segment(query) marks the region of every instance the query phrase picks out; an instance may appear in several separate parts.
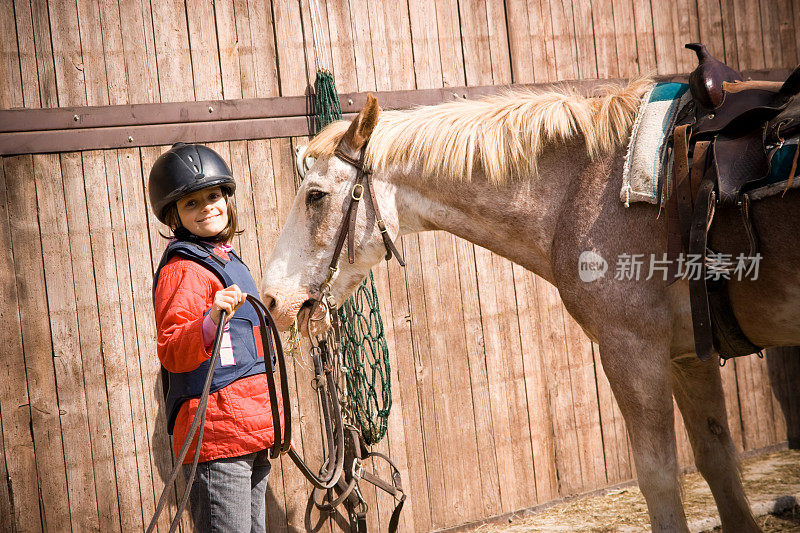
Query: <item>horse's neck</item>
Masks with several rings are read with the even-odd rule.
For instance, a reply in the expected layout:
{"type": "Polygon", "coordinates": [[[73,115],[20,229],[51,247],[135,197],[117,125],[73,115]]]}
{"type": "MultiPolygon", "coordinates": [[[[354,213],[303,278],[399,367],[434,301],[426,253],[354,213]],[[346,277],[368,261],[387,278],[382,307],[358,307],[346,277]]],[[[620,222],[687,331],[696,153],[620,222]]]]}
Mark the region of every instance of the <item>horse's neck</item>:
{"type": "Polygon", "coordinates": [[[551,252],[553,238],[559,228],[559,219],[575,179],[589,163],[582,151],[567,149],[561,145],[561,151],[546,155],[541,160],[538,177],[510,180],[502,185],[491,185],[480,179],[475,179],[471,182],[455,182],[444,180],[421,182],[408,177],[398,205],[401,215],[401,227],[404,233],[428,230],[444,230],[490,250],[517,263],[547,279],[552,281],[551,252]]]}

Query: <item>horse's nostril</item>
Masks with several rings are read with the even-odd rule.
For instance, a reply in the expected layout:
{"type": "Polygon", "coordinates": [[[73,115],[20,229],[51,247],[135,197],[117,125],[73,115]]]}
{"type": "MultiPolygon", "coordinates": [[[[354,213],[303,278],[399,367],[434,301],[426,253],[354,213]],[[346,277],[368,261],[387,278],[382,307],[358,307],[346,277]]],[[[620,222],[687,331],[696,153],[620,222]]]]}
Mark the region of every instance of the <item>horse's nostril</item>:
{"type": "Polygon", "coordinates": [[[270,313],[274,313],[275,307],[276,307],[276,303],[275,299],[271,296],[267,295],[265,295],[263,299],[263,302],[265,306],[270,312],[270,313]]]}

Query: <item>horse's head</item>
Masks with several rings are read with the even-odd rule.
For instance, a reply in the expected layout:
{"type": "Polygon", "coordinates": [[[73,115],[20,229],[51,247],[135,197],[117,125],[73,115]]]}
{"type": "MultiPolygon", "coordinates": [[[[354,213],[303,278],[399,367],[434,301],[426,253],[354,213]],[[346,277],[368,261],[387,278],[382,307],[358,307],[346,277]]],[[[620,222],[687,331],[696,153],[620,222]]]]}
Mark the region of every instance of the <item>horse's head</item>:
{"type": "MultiPolygon", "coordinates": [[[[262,294],[280,329],[287,329],[297,317],[302,332],[315,334],[327,327],[327,323],[315,320],[324,317],[324,308],[314,304],[327,290],[334,303],[340,305],[352,293],[374,264],[386,253],[370,198],[364,188],[367,184],[357,185],[358,169],[350,159],[358,160],[377,123],[380,109],[375,98],[369,95],[367,102],[338,142],[335,153],[322,153],[307,173],[294,201],[275,248],[263,271],[262,282],[262,294]],[[354,196],[359,197],[363,192],[363,198],[357,204],[352,232],[354,261],[351,265],[348,259],[348,244],[346,238],[341,249],[338,271],[332,273],[330,267],[340,233],[354,196]],[[313,310],[315,321],[307,321],[313,310]]],[[[396,236],[398,231],[398,220],[393,187],[378,179],[372,179],[372,191],[389,234],[396,236]]]]}

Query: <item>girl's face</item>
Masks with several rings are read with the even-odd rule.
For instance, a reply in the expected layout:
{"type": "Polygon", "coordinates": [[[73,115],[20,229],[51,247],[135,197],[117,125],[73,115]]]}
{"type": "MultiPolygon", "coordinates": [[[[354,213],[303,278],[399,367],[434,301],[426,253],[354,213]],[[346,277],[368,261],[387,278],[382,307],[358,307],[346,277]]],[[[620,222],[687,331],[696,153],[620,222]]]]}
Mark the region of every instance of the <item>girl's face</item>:
{"type": "Polygon", "coordinates": [[[214,237],[226,228],[228,221],[227,200],[220,187],[211,187],[194,192],[181,198],[176,203],[179,217],[184,228],[196,236],[204,238],[214,237]]]}

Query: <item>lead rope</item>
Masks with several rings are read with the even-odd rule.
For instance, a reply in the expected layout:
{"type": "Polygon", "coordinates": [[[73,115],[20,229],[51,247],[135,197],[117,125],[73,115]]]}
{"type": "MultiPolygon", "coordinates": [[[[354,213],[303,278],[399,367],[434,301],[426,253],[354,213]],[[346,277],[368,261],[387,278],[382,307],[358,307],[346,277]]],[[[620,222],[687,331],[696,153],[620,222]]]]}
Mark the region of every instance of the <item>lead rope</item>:
{"type": "Polygon", "coordinates": [[[199,428],[199,432],[190,474],[185,490],[176,513],[170,524],[170,533],[175,531],[189,497],[191,487],[194,480],[203,438],[209,392],[214,373],[219,356],[224,327],[227,315],[227,311],[221,311],[214,338],[212,353],[204,387],[191,426],[176,460],[176,464],[162,492],[153,516],[146,530],[147,533],[152,531],[161,512],[166,502],[167,493],[175,480],[194,437],[199,428]]]}

